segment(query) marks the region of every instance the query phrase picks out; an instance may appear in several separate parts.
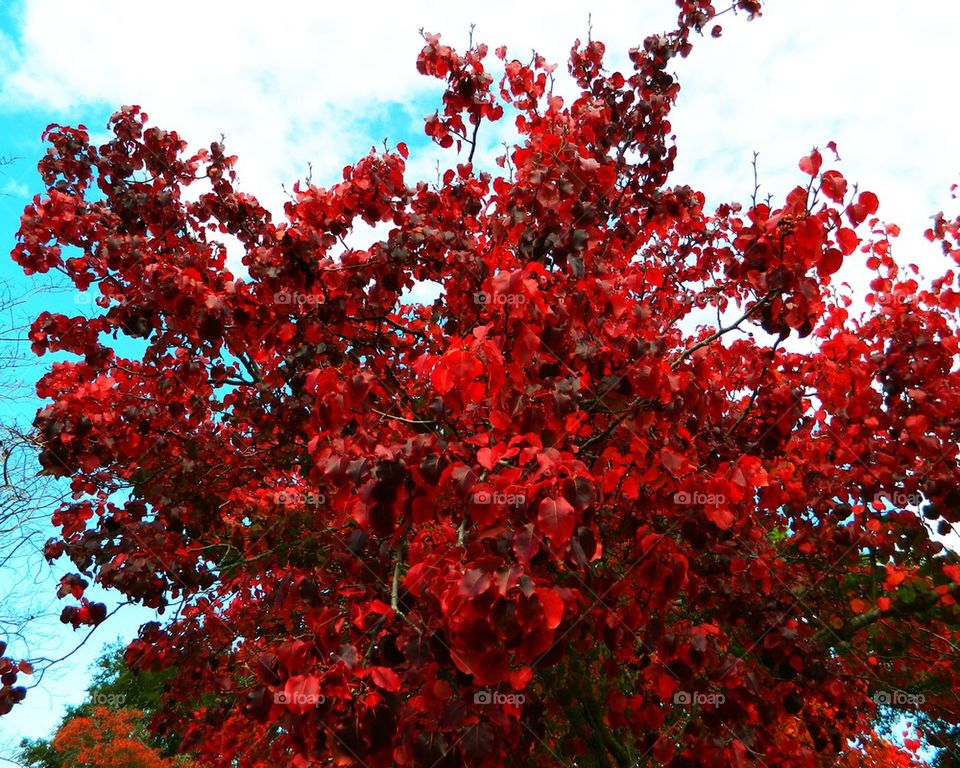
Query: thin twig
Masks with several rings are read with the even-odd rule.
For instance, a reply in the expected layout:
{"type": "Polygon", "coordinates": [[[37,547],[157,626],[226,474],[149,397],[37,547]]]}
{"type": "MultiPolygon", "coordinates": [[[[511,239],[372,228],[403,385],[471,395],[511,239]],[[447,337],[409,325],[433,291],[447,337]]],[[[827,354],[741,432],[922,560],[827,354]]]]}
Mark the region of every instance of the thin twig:
{"type": "Polygon", "coordinates": [[[399,552],[394,565],[391,589],[391,607],[395,612],[399,614],[399,591],[400,561],[399,552]]]}
{"type": "Polygon", "coordinates": [[[468,163],[472,163],[477,146],[477,137],[481,119],[479,115],[477,115],[477,121],[474,127],[472,137],[470,140],[471,148],[468,157],[468,163]]]}
{"type": "Polygon", "coordinates": [[[730,325],[722,327],[708,337],[686,349],[678,358],[671,363],[671,370],[675,369],[682,361],[698,350],[708,345],[727,333],[737,328],[754,313],[763,306],[767,304],[781,292],[777,290],[767,294],[759,301],[743,314],[740,318],[730,325]]]}
{"type": "Polygon", "coordinates": [[[389,414],[376,409],[371,408],[371,411],[382,417],[413,425],[433,425],[439,423],[435,420],[419,420],[409,419],[399,416],[389,414]]]}

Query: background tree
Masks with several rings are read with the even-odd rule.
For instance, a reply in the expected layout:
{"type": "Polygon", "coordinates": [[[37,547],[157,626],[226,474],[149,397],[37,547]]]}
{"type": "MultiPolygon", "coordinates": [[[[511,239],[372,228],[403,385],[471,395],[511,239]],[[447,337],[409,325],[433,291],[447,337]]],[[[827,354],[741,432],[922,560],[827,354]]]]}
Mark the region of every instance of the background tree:
{"type": "MultiPolygon", "coordinates": [[[[960,374],[956,369],[959,223],[939,215],[927,235],[943,249],[943,274],[928,282],[892,256],[896,227],[879,221],[876,195],[855,188],[816,149],[800,161],[797,184],[781,201],[704,210],[704,196],[674,179],[669,110],[678,93],[670,62],[690,52],[694,33],[714,29],[715,8],[704,0],[679,0],[678,26],[630,51],[632,72],[608,72],[599,41],[574,44],[568,66],[578,94],[568,101],[550,91],[555,68],[536,55],[527,65],[497,48],[505,73],[496,88],[480,44],[461,55],[429,33],[416,66],[444,82],[443,108],[425,122],[430,137],[467,155],[434,186],[404,181],[407,147],[369,153],[329,189],[299,184],[280,224],[236,184],[234,161],[219,141],[192,155],[178,134],[152,126],[139,107],[124,107],[110,119],[111,141],[94,148],[85,129],[51,125],[40,169],[47,192],[24,216],[14,257],[28,274],[56,270],[96,297],[100,312],[89,318],[43,312],[30,330],[34,350],[76,355],[52,366],[37,388],[51,402],[36,415],[46,473],[69,479],[74,497],[54,513],[62,534],[46,554],[67,557],[79,572],[63,577],[64,621],[78,627],[103,622],[107,609],[84,596],[87,577],[173,617],[144,626],[125,658],[136,669],[175,669],[153,722],[159,736],[176,734],[210,766],[583,766],[908,765],[921,741],[911,732],[903,750],[878,738],[877,723],[887,712],[916,712],[946,727],[956,725],[960,570],[917,511],[944,536],[960,518],[956,477],[960,374]],[[509,111],[520,135],[495,176],[472,167],[477,132],[509,111]],[[872,277],[862,315],[835,275],[849,261],[862,261],[872,277]],[[343,242],[356,220],[390,225],[386,237],[363,250],[343,242]],[[444,293],[430,305],[401,302],[402,293],[424,279],[442,284],[444,293]],[[228,270],[220,233],[236,237],[244,249],[242,277],[228,270]]],[[[759,2],[740,0],[731,10],[757,14],[759,2]]]]}
{"type": "MultiPolygon", "coordinates": [[[[148,730],[149,722],[161,707],[161,698],[165,683],[175,674],[173,670],[133,673],[124,662],[124,646],[120,644],[109,647],[98,660],[85,700],[78,706],[68,708],[55,733],[50,739],[23,740],[18,757],[19,761],[31,768],[70,768],[75,765],[77,745],[99,729],[104,734],[120,731],[126,738],[141,742],[140,754],[163,765],[196,767],[187,757],[177,757],[178,738],[157,738],[148,730]],[[78,720],[84,721],[79,726],[72,723],[78,720]]],[[[107,758],[102,756],[99,765],[121,765],[104,762],[107,758]]]]}
{"type": "Polygon", "coordinates": [[[142,722],[142,713],[137,710],[122,708],[94,707],[90,714],[69,719],[58,730],[49,748],[56,759],[51,765],[68,765],[74,768],[154,768],[173,768],[173,763],[162,758],[156,749],[148,745],[142,722]]]}

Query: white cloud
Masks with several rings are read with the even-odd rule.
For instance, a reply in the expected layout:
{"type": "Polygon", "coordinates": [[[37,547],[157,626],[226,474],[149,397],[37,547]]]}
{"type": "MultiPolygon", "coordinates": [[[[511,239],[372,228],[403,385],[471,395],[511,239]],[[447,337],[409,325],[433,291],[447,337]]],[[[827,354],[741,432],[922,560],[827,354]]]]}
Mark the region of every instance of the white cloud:
{"type": "Polygon", "coordinates": [[[29,189],[25,183],[12,180],[8,180],[4,181],[0,181],[0,195],[9,195],[19,197],[27,197],[29,194],[29,189]]]}
{"type": "MultiPolygon", "coordinates": [[[[586,32],[587,10],[578,9],[544,12],[543,8],[499,1],[486,4],[480,9],[440,2],[311,4],[279,1],[266,14],[261,3],[188,2],[181,0],[150,6],[118,0],[103,0],[92,5],[55,0],[27,0],[24,7],[21,44],[3,84],[1,102],[61,109],[83,104],[141,104],[160,125],[177,130],[190,141],[203,144],[226,133],[229,148],[240,156],[239,168],[248,188],[278,207],[282,199],[280,184],[305,175],[307,162],[313,162],[317,181],[336,181],[343,166],[383,137],[366,135],[371,120],[383,119],[384,104],[402,105],[410,119],[390,138],[398,141],[401,132],[422,137],[422,116],[409,105],[418,97],[439,91],[439,82],[418,76],[414,61],[423,44],[418,28],[442,32],[450,42],[464,48],[470,23],[477,22],[477,39],[515,44],[521,56],[534,45],[557,60],[564,57],[573,38],[586,32]]],[[[647,29],[639,8],[628,12],[632,29],[647,29]]],[[[604,3],[609,26],[624,15],[610,2],[604,3]]],[[[673,13],[661,14],[661,28],[673,13]]]]}
{"type": "MultiPolygon", "coordinates": [[[[476,24],[475,38],[525,57],[532,48],[558,64],[558,92],[566,93],[564,61],[574,38],[586,38],[588,12],[595,38],[606,42],[610,68],[628,69],[626,50],[675,21],[675,6],[667,0],[542,5],[492,0],[479,7],[425,0],[400,4],[368,3],[307,4],[281,0],[266,14],[261,3],[189,2],[181,0],[150,6],[117,0],[83,4],[61,0],[24,0],[21,27],[12,38],[0,37],[0,103],[44,110],[140,103],[155,121],[199,145],[226,134],[230,151],[238,153],[241,185],[280,215],[287,190],[312,162],[314,180],[325,185],[341,179],[341,170],[389,133],[391,141],[422,138],[422,112],[432,111],[441,85],[417,74],[414,61],[423,43],[417,29],[442,32],[445,41],[463,49],[471,22],[476,24]]],[[[943,259],[921,236],[935,210],[950,206],[949,187],[960,175],[960,143],[954,138],[959,109],[947,92],[947,78],[954,69],[952,32],[960,26],[960,4],[882,0],[866,5],[855,0],[808,0],[802,3],[771,2],[758,22],[723,15],[723,38],[698,40],[691,58],[675,63],[683,89],[672,120],[680,151],[675,180],[704,190],[711,205],[726,200],[747,201],[753,188],[752,153],[759,150],[761,197],[772,192],[775,202],[802,179],[796,161],[814,145],[838,142],[845,177],[880,195],[880,216],[904,227],[897,253],[933,277],[944,270],[943,259]]],[[[458,161],[454,154],[420,146],[412,146],[407,179],[435,180],[437,158],[444,169],[458,161]]],[[[511,129],[507,121],[482,128],[479,161],[488,168],[511,129]]],[[[869,278],[858,254],[836,275],[862,293],[869,278]]],[[[360,227],[349,243],[362,248],[386,229],[360,227]]],[[[434,286],[420,289],[405,300],[436,294],[434,286]]],[[[233,244],[231,266],[238,264],[233,244]]]]}
{"type": "Polygon", "coordinates": [[[954,127],[960,110],[944,93],[946,75],[953,70],[950,33],[960,22],[960,5],[939,3],[851,2],[811,0],[803,3],[771,3],[762,20],[750,25],[724,23],[724,38],[715,45],[702,45],[685,66],[684,91],[674,119],[680,150],[678,170],[683,176],[702,176],[713,200],[745,198],[754,187],[750,162],[754,148],[760,152],[761,183],[778,198],[801,179],[795,162],[813,146],[836,140],[843,161],[838,168],[851,181],[877,193],[881,201],[880,216],[900,224],[904,231],[900,254],[925,254],[917,263],[940,272],[940,263],[932,264],[935,251],[920,238],[932,213],[949,206],[949,186],[960,178],[960,147],[954,127]]]}
{"type": "MultiPolygon", "coordinates": [[[[25,0],[16,51],[7,50],[0,103],[58,110],[86,105],[142,104],[154,120],[199,145],[226,134],[230,150],[238,154],[242,185],[279,213],[284,197],[280,186],[304,175],[312,162],[316,181],[327,184],[340,179],[340,168],[380,142],[385,124],[393,141],[422,135],[421,105],[439,93],[439,83],[416,74],[415,59],[422,44],[418,28],[441,32],[449,43],[464,47],[471,22],[476,24],[475,37],[493,45],[505,43],[521,57],[533,47],[560,65],[557,78],[563,83],[565,57],[574,38],[585,38],[590,12],[594,38],[606,41],[610,65],[626,68],[625,50],[672,23],[676,9],[668,0],[542,5],[491,0],[481,8],[442,2],[310,4],[282,1],[265,13],[262,3],[189,2],[181,0],[147,6],[120,0],[84,4],[58,0],[25,0]]],[[[761,20],[753,23],[726,14],[722,40],[701,39],[690,59],[676,63],[684,90],[673,120],[680,152],[676,178],[706,191],[711,202],[747,198],[752,189],[751,151],[760,151],[761,183],[778,198],[800,179],[795,161],[813,145],[837,140],[843,157],[842,172],[881,196],[881,213],[902,224],[910,249],[922,247],[919,238],[928,216],[947,202],[948,188],[960,171],[960,145],[953,139],[958,109],[945,94],[945,78],[952,69],[952,32],[960,23],[960,5],[926,2],[907,5],[889,0],[864,5],[854,0],[809,0],[803,3],[770,3],[761,20]]],[[[434,179],[436,153],[415,151],[410,167],[434,179]]],[[[483,160],[489,162],[508,125],[486,130],[483,160]]],[[[443,167],[456,161],[445,152],[443,167]]],[[[5,38],[0,50],[15,45],[5,38]]]]}

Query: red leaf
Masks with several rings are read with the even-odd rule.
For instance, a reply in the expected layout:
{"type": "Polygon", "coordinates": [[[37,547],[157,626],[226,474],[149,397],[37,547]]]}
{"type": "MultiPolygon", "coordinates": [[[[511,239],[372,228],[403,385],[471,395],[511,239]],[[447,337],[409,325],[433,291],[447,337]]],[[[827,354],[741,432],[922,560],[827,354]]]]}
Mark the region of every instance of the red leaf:
{"type": "Polygon", "coordinates": [[[665,671],[655,675],[654,682],[654,688],[659,698],[664,701],[669,701],[678,687],[678,682],[675,676],[665,671]]]}
{"type": "Polygon", "coordinates": [[[843,255],[849,255],[854,252],[860,241],[856,234],[852,229],[846,228],[840,228],[836,235],[838,243],[840,244],[843,255]]]}
{"type": "Polygon", "coordinates": [[[322,698],[320,694],[320,680],[315,676],[295,675],[286,681],[282,697],[277,699],[278,703],[285,704],[288,709],[295,714],[300,715],[304,714],[322,702],[322,698]]]}
{"type": "Polygon", "coordinates": [[[663,448],[660,453],[662,465],[675,476],[679,474],[682,467],[685,465],[686,461],[683,457],[667,448],[663,448]]]}
{"type": "Polygon", "coordinates": [[[735,519],[734,515],[730,510],[723,506],[719,505],[708,505],[704,507],[704,512],[707,518],[715,525],[722,530],[729,530],[735,519]]]}
{"type": "Polygon", "coordinates": [[[825,250],[820,259],[817,266],[818,273],[822,278],[833,274],[839,270],[843,262],[843,255],[840,250],[833,248],[825,250]]]}
{"type": "Polygon", "coordinates": [[[483,365],[476,355],[468,350],[455,350],[445,355],[434,369],[431,378],[434,388],[443,396],[455,388],[463,390],[468,388],[483,371],[483,365]]]}
{"type": "Polygon", "coordinates": [[[875,193],[868,191],[864,191],[858,197],[859,204],[863,206],[869,216],[877,213],[879,206],[879,199],[875,193]]]}
{"type": "Polygon", "coordinates": [[[664,274],[662,269],[656,267],[652,267],[647,269],[644,275],[644,279],[647,285],[653,288],[659,287],[663,284],[664,274]]]}
{"type": "Polygon", "coordinates": [[[519,562],[527,565],[530,561],[539,551],[540,536],[532,524],[528,524],[513,535],[513,551],[519,562]]]}
{"type": "Polygon", "coordinates": [[[301,640],[287,641],[281,645],[277,652],[277,656],[280,662],[288,674],[294,674],[303,669],[307,665],[312,649],[312,644],[301,640]]]}
{"type": "Polygon", "coordinates": [[[485,592],[492,582],[489,575],[480,569],[474,568],[467,571],[460,581],[459,588],[459,593],[464,596],[469,597],[474,597],[485,592]]]}
{"type": "Polygon", "coordinates": [[[277,331],[277,337],[284,342],[288,342],[295,337],[297,330],[296,325],[292,323],[283,323],[277,331]]]}
{"type": "Polygon", "coordinates": [[[563,601],[553,589],[541,588],[536,588],[536,594],[540,602],[544,609],[548,629],[556,629],[562,621],[564,610],[564,605],[563,601]]]}
{"type": "Polygon", "coordinates": [[[822,162],[822,157],[818,150],[814,150],[811,154],[802,158],[799,163],[800,170],[812,177],[818,175],[822,162]]]}
{"type": "Polygon", "coordinates": [[[846,194],[847,188],[847,183],[843,176],[838,172],[834,170],[828,170],[822,176],[821,185],[821,189],[828,198],[838,203],[842,202],[846,194]]]}
{"type": "Polygon", "coordinates": [[[588,508],[595,501],[595,486],[592,479],[579,475],[574,477],[565,479],[562,485],[563,495],[570,502],[576,511],[581,512],[588,508]]]}
{"type": "Polygon", "coordinates": [[[477,456],[478,463],[487,470],[492,470],[496,462],[493,456],[492,450],[488,447],[478,449],[477,456]]]}
{"type": "Polygon", "coordinates": [[[575,518],[573,506],[563,498],[546,498],[540,502],[538,514],[538,522],[553,546],[557,548],[564,548],[569,541],[575,526],[575,518]]]}
{"type": "Polygon", "coordinates": [[[452,468],[451,473],[455,489],[460,496],[465,497],[469,494],[475,483],[477,478],[476,473],[470,468],[464,465],[459,465],[452,468]]]}
{"type": "Polygon", "coordinates": [[[370,674],[374,684],[383,689],[392,692],[398,692],[401,687],[401,681],[398,675],[390,668],[377,666],[370,668],[370,674]]]}

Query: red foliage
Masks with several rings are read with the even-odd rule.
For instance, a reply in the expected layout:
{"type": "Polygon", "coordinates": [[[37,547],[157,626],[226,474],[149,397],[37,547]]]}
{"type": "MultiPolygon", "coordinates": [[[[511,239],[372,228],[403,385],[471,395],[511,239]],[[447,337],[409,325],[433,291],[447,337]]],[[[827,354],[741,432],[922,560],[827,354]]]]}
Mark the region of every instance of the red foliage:
{"type": "MultiPolygon", "coordinates": [[[[70,720],[57,731],[51,745],[54,752],[72,768],[170,768],[174,766],[138,736],[137,731],[141,726],[142,713],[132,709],[112,709],[96,707],[90,716],[77,717],[70,720]]],[[[176,763],[183,768],[187,768],[193,763],[176,763]]]]}
{"type": "Polygon", "coordinates": [[[24,700],[27,691],[25,687],[17,684],[21,673],[29,675],[33,673],[33,667],[26,661],[17,661],[4,655],[8,646],[5,642],[0,641],[0,716],[8,714],[16,704],[24,700]]]}
{"type": "MultiPolygon", "coordinates": [[[[668,115],[678,92],[670,61],[689,52],[692,33],[715,28],[711,3],[682,1],[679,28],[631,50],[632,73],[606,72],[600,42],[574,45],[568,66],[581,92],[570,104],[550,93],[547,62],[509,60],[497,89],[483,66],[484,45],[461,55],[429,34],[417,67],[447,83],[442,107],[425,129],[442,146],[476,141],[474,129],[511,111],[521,136],[497,178],[461,163],[437,187],[404,181],[407,147],[363,157],[334,187],[297,186],[281,223],[235,186],[234,159],[219,142],[191,156],[179,135],[150,126],[137,106],[112,116],[112,140],[95,148],[85,129],[51,126],[40,170],[49,189],[26,210],[14,257],[28,273],[58,269],[98,298],[92,319],[43,312],[29,334],[36,352],[72,352],[79,360],[54,363],[37,388],[51,403],[36,416],[46,471],[71,480],[75,500],[54,515],[63,537],[47,548],[102,584],[154,608],[185,601],[173,621],[145,626],[127,654],[133,665],[179,668],[155,727],[178,734],[212,766],[516,766],[530,764],[724,766],[897,765],[910,760],[872,735],[879,701],[954,723],[959,573],[913,509],[921,497],[943,532],[960,519],[956,464],[960,423],[955,274],[949,270],[927,290],[894,262],[873,193],[856,194],[817,151],[801,160],[798,184],[779,204],[704,210],[703,194],[669,181],[675,154],[668,115]],[[875,272],[867,316],[852,318],[830,278],[853,257],[875,272]],[[389,223],[389,236],[363,250],[338,247],[356,221],[389,223]],[[424,279],[442,284],[443,297],[432,305],[402,304],[400,295],[424,279]],[[234,235],[244,247],[242,278],[227,270],[220,234],[234,235]],[[694,327],[700,307],[722,311],[726,325],[694,327]],[[755,324],[778,341],[735,334],[755,324]],[[808,336],[807,351],[791,351],[788,339],[808,336]]],[[[939,216],[929,232],[953,265],[957,258],[958,225],[939,216]]],[[[79,626],[103,620],[103,609],[84,602],[64,618],[79,626]]],[[[66,576],[60,593],[80,597],[86,582],[66,576]]],[[[761,3],[740,0],[738,9],[758,14],[761,3]]]]}

